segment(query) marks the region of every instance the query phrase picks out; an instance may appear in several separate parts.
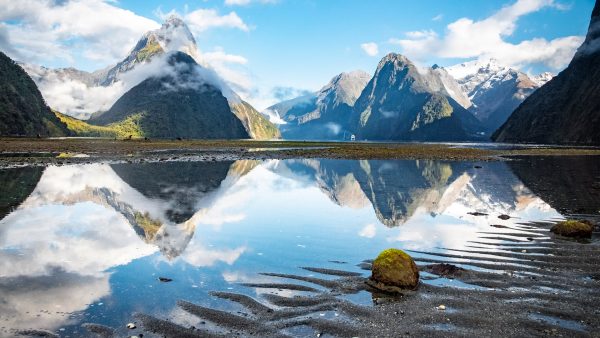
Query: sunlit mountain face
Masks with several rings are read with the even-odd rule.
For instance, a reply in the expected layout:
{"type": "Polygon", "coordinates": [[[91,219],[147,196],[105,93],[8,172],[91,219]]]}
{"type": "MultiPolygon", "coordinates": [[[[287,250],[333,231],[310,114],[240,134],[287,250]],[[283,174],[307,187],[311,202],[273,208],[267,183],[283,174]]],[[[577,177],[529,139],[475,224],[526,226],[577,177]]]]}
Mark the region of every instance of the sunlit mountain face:
{"type": "MultiPolygon", "coordinates": [[[[3,186],[11,197],[2,207],[6,215],[0,222],[0,311],[7,316],[6,328],[25,329],[36,319],[42,328],[81,334],[81,324],[87,316],[105,325],[119,325],[120,319],[140,308],[154,314],[170,314],[181,297],[201,304],[211,302],[206,293],[215,290],[232,289],[251,296],[259,291],[241,286],[239,282],[268,281],[268,277],[256,273],[265,271],[294,272],[301,266],[328,266],[333,261],[351,262],[346,268],[362,272],[354,264],[373,257],[384,248],[395,246],[413,250],[432,250],[461,249],[490,229],[491,225],[562,218],[557,210],[568,209],[588,210],[597,207],[592,199],[583,201],[581,206],[566,206],[558,196],[565,192],[549,189],[534,172],[552,170],[559,177],[570,170],[567,162],[551,160],[474,163],[418,160],[389,161],[313,160],[210,162],[175,162],[73,165],[38,169],[25,168],[0,171],[3,186]],[[160,283],[158,277],[174,279],[172,283],[160,283]],[[503,214],[512,216],[507,220],[498,219],[503,214]]],[[[589,190],[587,177],[572,179],[571,189],[589,190]]],[[[593,176],[600,172],[598,164],[582,159],[580,165],[588,167],[593,176]]]]}

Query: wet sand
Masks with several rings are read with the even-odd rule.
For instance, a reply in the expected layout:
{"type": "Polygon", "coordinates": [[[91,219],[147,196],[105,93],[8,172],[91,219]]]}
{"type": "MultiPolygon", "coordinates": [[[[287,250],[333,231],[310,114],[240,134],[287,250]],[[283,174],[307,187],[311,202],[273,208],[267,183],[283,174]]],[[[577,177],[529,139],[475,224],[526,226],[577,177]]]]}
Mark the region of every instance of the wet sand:
{"type": "Polygon", "coordinates": [[[0,167],[15,166],[99,162],[107,161],[120,162],[211,160],[269,159],[310,158],[351,159],[432,159],[455,160],[497,160],[502,156],[534,156],[538,155],[555,156],[577,156],[600,155],[600,148],[537,147],[533,148],[485,149],[464,145],[429,144],[417,143],[373,143],[327,142],[232,140],[121,140],[82,138],[58,139],[0,138],[0,167]]]}
{"type": "MultiPolygon", "coordinates": [[[[600,273],[597,268],[600,263],[599,230],[597,226],[592,240],[574,240],[556,236],[549,231],[552,222],[507,225],[507,231],[498,232],[492,226],[464,250],[448,250],[444,253],[411,251],[421,271],[422,281],[417,290],[399,294],[385,294],[371,288],[365,283],[369,273],[361,274],[343,269],[351,263],[339,263],[339,269],[328,269],[317,267],[303,267],[307,275],[292,275],[269,272],[261,273],[281,282],[244,284],[248,287],[274,291],[256,297],[225,291],[213,291],[211,297],[235,303],[243,310],[236,312],[219,310],[180,300],[178,308],[196,319],[199,324],[194,326],[180,325],[168,319],[141,313],[125,320],[133,321],[138,325],[135,330],[86,324],[89,331],[103,337],[131,335],[178,337],[220,337],[241,336],[278,337],[300,336],[325,337],[398,337],[421,336],[436,337],[459,336],[482,337],[486,336],[521,337],[554,336],[561,337],[598,337],[600,330],[600,273]],[[351,301],[350,296],[360,292],[369,292],[372,298],[372,305],[360,305],[351,301]],[[277,294],[281,290],[295,290],[296,296],[284,296],[277,294]],[[434,282],[445,281],[445,285],[434,282]]],[[[354,263],[369,271],[370,259],[354,263]]]]}

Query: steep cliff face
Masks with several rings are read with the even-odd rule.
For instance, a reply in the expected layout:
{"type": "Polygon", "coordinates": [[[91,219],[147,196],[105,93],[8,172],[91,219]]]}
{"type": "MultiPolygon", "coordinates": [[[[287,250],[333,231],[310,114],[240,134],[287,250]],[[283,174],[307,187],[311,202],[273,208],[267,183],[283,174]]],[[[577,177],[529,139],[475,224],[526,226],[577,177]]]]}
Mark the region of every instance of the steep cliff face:
{"type": "Polygon", "coordinates": [[[69,135],[68,128],[54,114],[46,104],[34,81],[29,77],[25,71],[4,53],[0,52],[0,135],[55,136],[64,136],[69,135]]]}
{"type": "Polygon", "coordinates": [[[600,2],[596,1],[586,39],[567,68],[535,92],[518,107],[506,122],[493,135],[494,140],[500,142],[511,142],[565,144],[600,145],[600,69],[600,2]]]}
{"type": "Polygon", "coordinates": [[[280,126],[283,136],[289,139],[344,139],[344,134],[348,139],[351,135],[349,121],[354,105],[370,78],[368,73],[360,71],[337,74],[331,81],[317,92],[282,102],[267,108],[271,114],[275,114],[287,123],[280,126]]]}
{"type": "Polygon", "coordinates": [[[384,57],[380,62],[374,75],[355,104],[352,119],[358,138],[374,140],[411,140],[434,141],[468,140],[477,139],[483,129],[478,120],[469,112],[452,98],[447,86],[435,70],[421,70],[403,55],[391,53],[384,57]]]}
{"type": "Polygon", "coordinates": [[[492,133],[502,125],[519,105],[530,95],[554,76],[550,73],[545,73],[532,77],[516,69],[502,65],[495,59],[484,61],[472,61],[448,67],[448,72],[454,76],[460,85],[463,92],[468,96],[473,104],[468,108],[481,122],[488,132],[492,133]]]}

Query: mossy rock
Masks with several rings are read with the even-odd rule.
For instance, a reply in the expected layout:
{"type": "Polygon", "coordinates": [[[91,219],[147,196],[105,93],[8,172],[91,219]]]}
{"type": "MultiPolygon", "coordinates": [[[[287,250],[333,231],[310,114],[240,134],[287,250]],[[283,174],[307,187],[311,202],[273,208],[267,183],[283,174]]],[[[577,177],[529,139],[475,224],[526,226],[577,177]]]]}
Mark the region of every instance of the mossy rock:
{"type": "Polygon", "coordinates": [[[407,289],[414,289],[418,286],[419,280],[419,271],[413,259],[408,254],[401,250],[397,249],[387,249],[380,253],[378,257],[374,260],[372,267],[372,274],[368,284],[383,291],[390,292],[400,292],[407,289]]]}
{"type": "Polygon", "coordinates": [[[567,237],[584,238],[591,238],[594,229],[594,225],[590,221],[584,220],[567,220],[558,223],[553,226],[550,230],[555,234],[567,237]]]}

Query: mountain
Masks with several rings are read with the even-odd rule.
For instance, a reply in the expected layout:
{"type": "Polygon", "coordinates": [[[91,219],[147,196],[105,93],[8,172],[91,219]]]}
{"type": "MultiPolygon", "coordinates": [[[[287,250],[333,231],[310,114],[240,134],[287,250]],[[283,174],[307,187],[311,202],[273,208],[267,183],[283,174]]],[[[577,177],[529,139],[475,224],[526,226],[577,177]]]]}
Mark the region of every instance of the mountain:
{"type": "Polygon", "coordinates": [[[501,65],[494,58],[485,62],[479,61],[472,61],[449,67],[446,69],[459,83],[463,92],[468,96],[472,103],[469,109],[482,123],[488,132],[492,132],[502,125],[514,110],[530,95],[553,76],[551,73],[543,73],[538,76],[531,78],[524,73],[516,69],[501,65]]]}
{"type": "Polygon", "coordinates": [[[174,52],[166,55],[166,63],[161,68],[165,75],[152,77],[146,79],[123,95],[108,111],[91,119],[90,123],[103,126],[115,123],[123,123],[129,121],[136,125],[143,136],[162,138],[177,137],[208,139],[248,138],[249,136],[242,123],[231,111],[227,99],[223,96],[222,91],[207,79],[204,68],[198,65],[191,56],[182,52],[174,52]]]}
{"type": "Polygon", "coordinates": [[[597,0],[594,7],[588,32],[585,40],[578,50],[567,68],[539,89],[528,98],[517,108],[506,122],[493,134],[493,140],[500,142],[515,142],[565,144],[600,145],[600,77],[600,2],[597,0]]]}
{"type": "Polygon", "coordinates": [[[267,117],[259,112],[251,105],[237,96],[237,94],[233,93],[234,97],[229,99],[228,100],[229,106],[234,115],[240,120],[249,136],[254,139],[273,139],[280,138],[281,134],[278,128],[272,123],[271,123],[267,117]]]}
{"type": "Polygon", "coordinates": [[[352,111],[353,105],[370,79],[370,75],[363,71],[355,71],[347,73],[342,73],[332,78],[330,82],[314,94],[310,94],[282,102],[267,108],[267,110],[283,119],[286,123],[279,126],[284,137],[290,139],[343,139],[345,133],[348,139],[350,135],[348,121],[352,111]]]}
{"type": "Polygon", "coordinates": [[[352,123],[358,139],[407,141],[411,140],[428,141],[451,141],[480,139],[483,128],[475,117],[453,98],[459,93],[451,93],[447,85],[440,75],[440,71],[436,68],[420,69],[404,56],[399,54],[390,53],[381,60],[373,77],[369,82],[355,103],[352,118],[352,123]]]}
{"type": "MultiPolygon", "coordinates": [[[[21,65],[33,78],[52,101],[58,104],[65,104],[61,97],[55,97],[57,94],[56,87],[62,88],[60,94],[71,87],[70,104],[62,113],[84,119],[90,118],[90,122],[105,120],[99,117],[112,107],[120,97],[124,95],[151,75],[144,72],[152,71],[151,65],[156,57],[177,52],[186,54],[202,67],[209,69],[209,65],[205,64],[199,54],[195,39],[185,22],[176,16],[170,16],[160,28],[145,33],[125,58],[115,65],[90,73],[71,68],[52,69],[26,64],[21,65]],[[81,104],[72,104],[77,101],[81,104]]],[[[250,137],[260,139],[280,138],[279,130],[268,119],[253,108],[249,103],[244,101],[214,73],[214,82],[219,82],[219,91],[226,97],[230,112],[234,114],[241,122],[250,137]]],[[[127,121],[126,130],[137,134],[154,134],[154,130],[144,133],[144,130],[136,130],[137,120],[127,121]]],[[[214,131],[203,132],[199,131],[196,135],[205,134],[215,134],[214,131]]],[[[181,135],[170,135],[164,137],[175,137],[181,135]]],[[[134,98],[129,94],[129,101],[134,98]]]]}
{"type": "Polygon", "coordinates": [[[0,135],[21,135],[34,136],[38,135],[49,136],[62,136],[69,135],[69,132],[65,125],[55,116],[45,102],[35,83],[20,66],[2,52],[0,52],[0,135]]]}

